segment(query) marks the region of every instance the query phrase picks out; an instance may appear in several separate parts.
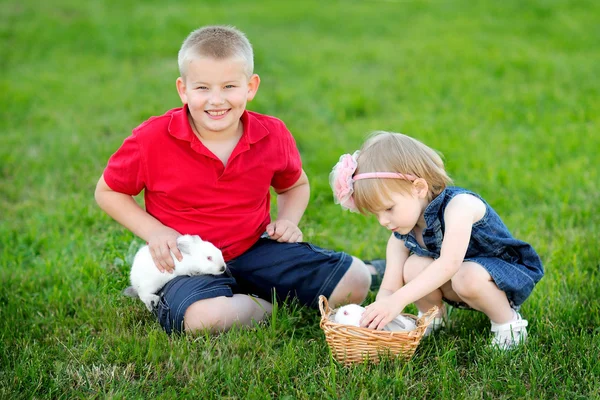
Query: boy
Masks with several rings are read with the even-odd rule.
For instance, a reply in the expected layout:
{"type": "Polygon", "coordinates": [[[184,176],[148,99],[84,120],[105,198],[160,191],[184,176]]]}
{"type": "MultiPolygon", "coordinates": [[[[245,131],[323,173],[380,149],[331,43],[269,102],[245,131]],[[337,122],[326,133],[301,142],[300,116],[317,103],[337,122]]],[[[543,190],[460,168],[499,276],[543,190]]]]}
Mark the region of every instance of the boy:
{"type": "Polygon", "coordinates": [[[180,75],[175,84],[184,106],[169,111],[162,116],[151,118],[135,129],[111,158],[97,185],[95,196],[99,206],[113,218],[148,243],[158,270],[171,272],[174,266],[169,252],[182,259],[175,240],[181,234],[195,234],[221,248],[231,274],[218,276],[180,276],[167,283],[158,293],[161,300],[154,312],[166,333],[207,329],[220,332],[236,325],[248,325],[263,318],[271,312],[270,300],[273,288],[279,300],[293,295],[303,304],[315,307],[319,294],[325,295],[333,306],[346,302],[361,303],[367,295],[371,279],[368,267],[361,261],[344,253],[322,249],[304,242],[298,224],[309,201],[309,183],[292,135],[280,120],[246,110],[246,103],[255,97],[261,79],[253,71],[253,51],[245,35],[233,27],[209,26],[193,31],[182,44],[178,58],[180,75]],[[277,192],[278,215],[276,221],[270,221],[270,186],[277,192]],[[138,194],[144,189],[146,211],[140,208],[132,197],[138,194]]]}

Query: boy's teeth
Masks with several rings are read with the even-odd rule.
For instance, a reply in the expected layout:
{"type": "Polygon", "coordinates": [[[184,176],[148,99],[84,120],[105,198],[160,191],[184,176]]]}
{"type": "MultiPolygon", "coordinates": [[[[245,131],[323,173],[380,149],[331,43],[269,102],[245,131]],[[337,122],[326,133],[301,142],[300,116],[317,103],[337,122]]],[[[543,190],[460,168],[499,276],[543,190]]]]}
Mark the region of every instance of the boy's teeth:
{"type": "Polygon", "coordinates": [[[215,116],[220,116],[225,114],[226,113],[225,109],[224,111],[207,111],[210,115],[215,116]]]}

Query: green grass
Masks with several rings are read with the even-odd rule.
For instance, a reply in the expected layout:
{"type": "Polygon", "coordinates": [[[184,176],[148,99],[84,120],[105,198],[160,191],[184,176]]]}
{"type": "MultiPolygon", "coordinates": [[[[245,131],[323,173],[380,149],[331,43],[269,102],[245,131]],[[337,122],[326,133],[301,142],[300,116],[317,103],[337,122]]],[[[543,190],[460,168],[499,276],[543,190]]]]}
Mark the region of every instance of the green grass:
{"type": "Polygon", "coordinates": [[[596,1],[360,1],[356,0],[284,2],[278,1],[177,2],[145,1],[3,0],[0,9],[0,398],[287,398],[501,398],[600,398],[600,234],[600,175],[600,7],[596,1]],[[366,258],[383,256],[387,234],[373,219],[344,213],[334,203],[326,178],[341,153],[356,150],[368,132],[377,128],[412,134],[443,153],[455,183],[481,193],[497,210],[516,236],[533,244],[545,263],[546,275],[522,309],[530,324],[528,344],[511,354],[488,351],[489,323],[482,314],[456,310],[451,328],[422,342],[411,362],[392,361],[346,368],[331,360],[316,310],[283,304],[268,322],[252,330],[236,330],[214,337],[167,337],[142,304],[119,295],[127,283],[131,249],[140,241],[100,211],[93,199],[93,190],[107,160],[135,125],[180,104],[175,89],[177,51],[185,35],[202,24],[231,23],[246,32],[254,45],[261,88],[250,109],[282,118],[296,137],[312,187],[311,203],[301,226],[308,241],[366,258]]]}

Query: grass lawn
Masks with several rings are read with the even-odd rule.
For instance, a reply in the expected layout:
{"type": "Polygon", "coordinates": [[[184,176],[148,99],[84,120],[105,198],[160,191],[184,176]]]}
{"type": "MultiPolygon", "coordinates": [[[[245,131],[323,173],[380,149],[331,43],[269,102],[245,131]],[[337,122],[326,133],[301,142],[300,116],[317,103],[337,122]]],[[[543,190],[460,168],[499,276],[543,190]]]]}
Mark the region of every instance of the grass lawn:
{"type": "Polygon", "coordinates": [[[273,1],[181,2],[145,1],[3,0],[0,11],[0,398],[137,398],[364,399],[415,398],[480,399],[539,398],[600,399],[600,190],[600,4],[595,1],[448,1],[273,1]],[[331,360],[316,310],[280,303],[272,317],[260,327],[212,336],[167,337],[141,302],[124,297],[132,251],[142,242],[99,210],[92,193],[108,158],[137,124],[181,104],[175,89],[177,51],[185,36],[198,26],[217,23],[234,25],[246,32],[255,49],[255,69],[263,81],[250,109],[282,118],[296,137],[312,187],[311,202],[301,225],[306,240],[365,258],[383,257],[388,233],[371,218],[346,213],[333,203],[327,176],[341,153],[355,151],[369,132],[378,128],[411,134],[443,153],[454,183],[481,193],[501,215],[516,237],[532,243],[544,261],[547,274],[521,309],[530,324],[528,344],[505,355],[489,350],[489,321],[482,314],[458,310],[452,314],[453,326],[422,341],[413,359],[346,368],[331,360]]]}

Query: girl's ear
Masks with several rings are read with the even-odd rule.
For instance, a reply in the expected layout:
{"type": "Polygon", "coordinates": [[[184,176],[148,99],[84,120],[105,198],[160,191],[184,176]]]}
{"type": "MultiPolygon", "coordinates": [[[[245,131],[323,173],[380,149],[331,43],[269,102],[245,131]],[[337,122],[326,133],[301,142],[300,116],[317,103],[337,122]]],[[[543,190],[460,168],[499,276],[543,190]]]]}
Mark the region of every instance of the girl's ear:
{"type": "Polygon", "coordinates": [[[422,178],[417,178],[413,183],[412,187],[414,195],[420,198],[427,198],[429,191],[429,186],[426,180],[422,178]]]}

